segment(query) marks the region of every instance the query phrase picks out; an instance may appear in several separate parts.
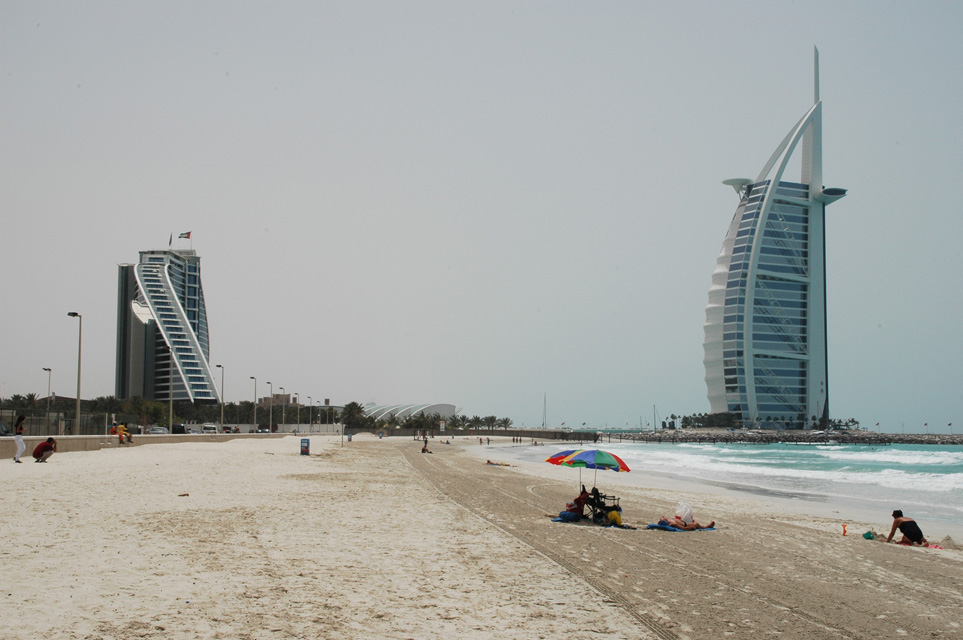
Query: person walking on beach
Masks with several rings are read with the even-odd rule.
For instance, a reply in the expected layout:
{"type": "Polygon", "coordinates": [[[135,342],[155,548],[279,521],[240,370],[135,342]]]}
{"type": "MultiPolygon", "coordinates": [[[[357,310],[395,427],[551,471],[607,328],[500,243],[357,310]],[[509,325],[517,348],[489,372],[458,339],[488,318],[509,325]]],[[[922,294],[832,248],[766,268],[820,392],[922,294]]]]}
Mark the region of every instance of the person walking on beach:
{"type": "Polygon", "coordinates": [[[26,446],[23,439],[25,415],[19,415],[16,421],[15,428],[16,453],[14,457],[14,463],[21,463],[20,456],[25,450],[26,446]]]}
{"type": "Polygon", "coordinates": [[[892,513],[894,520],[891,530],[886,542],[890,542],[894,536],[897,529],[904,535],[898,544],[908,544],[928,546],[928,543],[917,523],[912,518],[904,517],[902,510],[894,510],[892,513]]]}
{"type": "Polygon", "coordinates": [[[46,463],[49,458],[57,449],[57,445],[56,440],[52,437],[48,437],[46,441],[39,443],[32,453],[32,455],[36,463],[46,463]]]}

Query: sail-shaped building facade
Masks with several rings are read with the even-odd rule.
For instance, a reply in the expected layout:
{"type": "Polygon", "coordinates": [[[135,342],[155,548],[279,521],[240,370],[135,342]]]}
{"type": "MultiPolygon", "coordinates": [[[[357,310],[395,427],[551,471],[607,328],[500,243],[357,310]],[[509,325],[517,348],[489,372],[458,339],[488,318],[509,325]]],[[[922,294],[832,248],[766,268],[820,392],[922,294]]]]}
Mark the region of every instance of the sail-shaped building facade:
{"type": "Polygon", "coordinates": [[[822,103],[819,96],[818,51],[814,60],[814,102],[781,142],[755,180],[740,179],[726,180],[740,198],[714,270],[706,311],[704,350],[705,377],[711,413],[734,412],[746,427],[785,426],[806,429],[829,418],[827,348],[825,246],[825,206],[845,195],[845,189],[823,187],[822,169],[822,103]],[[797,182],[788,179],[785,174],[797,151],[802,172],[797,182]]]}
{"type": "Polygon", "coordinates": [[[200,271],[200,257],[192,250],[168,250],[141,251],[138,264],[119,264],[118,285],[117,348],[115,396],[120,399],[140,397],[150,400],[188,400],[194,402],[216,402],[220,398],[210,365],[208,324],[200,271]]]}

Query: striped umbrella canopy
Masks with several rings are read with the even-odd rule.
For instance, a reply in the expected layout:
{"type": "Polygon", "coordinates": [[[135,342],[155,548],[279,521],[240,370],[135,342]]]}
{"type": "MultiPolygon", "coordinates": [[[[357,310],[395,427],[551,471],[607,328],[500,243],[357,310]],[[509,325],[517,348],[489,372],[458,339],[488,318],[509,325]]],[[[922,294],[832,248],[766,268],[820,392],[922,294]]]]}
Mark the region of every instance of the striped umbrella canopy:
{"type": "Polygon", "coordinates": [[[581,468],[596,469],[596,481],[598,469],[610,469],[617,472],[630,472],[629,468],[622,459],[612,453],[596,449],[580,449],[560,452],[546,459],[545,461],[553,464],[579,468],[579,484],[581,484],[581,468]]]}
{"type": "Polygon", "coordinates": [[[553,455],[545,460],[547,462],[558,465],[561,464],[561,459],[565,458],[575,453],[582,451],[581,449],[574,449],[562,451],[553,455]]]}
{"type": "Polygon", "coordinates": [[[629,472],[630,470],[623,460],[614,454],[602,450],[594,449],[587,450],[578,450],[560,459],[556,464],[564,465],[574,467],[583,467],[593,469],[609,469],[618,472],[629,472]]]}

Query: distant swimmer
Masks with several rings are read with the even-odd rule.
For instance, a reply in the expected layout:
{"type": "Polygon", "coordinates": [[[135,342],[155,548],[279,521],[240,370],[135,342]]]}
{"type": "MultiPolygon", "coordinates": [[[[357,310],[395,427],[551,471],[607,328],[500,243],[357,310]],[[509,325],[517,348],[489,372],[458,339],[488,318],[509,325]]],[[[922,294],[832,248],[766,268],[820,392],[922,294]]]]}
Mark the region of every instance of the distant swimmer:
{"type": "Polygon", "coordinates": [[[928,543],[921,530],[915,520],[904,516],[902,510],[894,510],[892,513],[894,520],[891,530],[886,542],[890,542],[898,529],[904,535],[899,542],[901,544],[910,544],[928,546],[928,543]]]}

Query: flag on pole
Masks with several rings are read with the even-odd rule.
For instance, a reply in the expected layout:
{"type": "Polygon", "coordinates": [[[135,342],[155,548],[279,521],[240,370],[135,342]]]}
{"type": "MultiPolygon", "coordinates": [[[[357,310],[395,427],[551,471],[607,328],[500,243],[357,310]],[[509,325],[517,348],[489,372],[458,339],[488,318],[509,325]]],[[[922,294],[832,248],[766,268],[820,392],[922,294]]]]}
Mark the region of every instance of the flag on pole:
{"type": "Polygon", "coordinates": [[[172,245],[172,242],[173,236],[171,233],[169,241],[169,249],[172,245]]]}
{"type": "Polygon", "coordinates": [[[178,237],[181,238],[186,239],[190,239],[191,237],[191,231],[186,232],[180,233],[178,237]]]}

